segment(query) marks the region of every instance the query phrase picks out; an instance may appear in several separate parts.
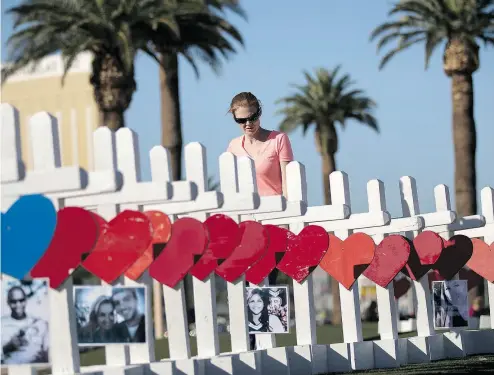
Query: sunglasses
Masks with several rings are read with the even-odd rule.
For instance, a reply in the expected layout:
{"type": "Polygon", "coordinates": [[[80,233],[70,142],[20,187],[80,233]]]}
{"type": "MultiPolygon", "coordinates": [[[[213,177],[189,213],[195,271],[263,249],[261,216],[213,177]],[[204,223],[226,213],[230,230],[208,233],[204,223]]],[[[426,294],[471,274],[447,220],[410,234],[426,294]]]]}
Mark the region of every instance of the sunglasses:
{"type": "Polygon", "coordinates": [[[20,299],[11,299],[7,302],[10,304],[21,303],[23,303],[27,300],[24,298],[20,299]]]}
{"type": "Polygon", "coordinates": [[[248,121],[252,123],[258,120],[260,117],[262,113],[261,108],[259,108],[255,113],[250,116],[246,118],[237,118],[234,114],[233,116],[236,123],[240,124],[244,124],[248,122],[248,121]]]}

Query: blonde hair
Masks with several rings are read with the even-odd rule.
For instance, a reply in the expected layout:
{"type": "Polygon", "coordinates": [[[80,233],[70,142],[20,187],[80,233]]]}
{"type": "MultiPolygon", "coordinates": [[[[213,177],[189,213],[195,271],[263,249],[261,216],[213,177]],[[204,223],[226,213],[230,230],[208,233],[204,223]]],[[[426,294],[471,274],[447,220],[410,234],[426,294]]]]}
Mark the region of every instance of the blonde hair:
{"type": "Polygon", "coordinates": [[[235,110],[242,106],[255,107],[257,111],[262,111],[261,103],[253,93],[249,92],[241,92],[233,97],[228,112],[234,114],[235,110]]]}

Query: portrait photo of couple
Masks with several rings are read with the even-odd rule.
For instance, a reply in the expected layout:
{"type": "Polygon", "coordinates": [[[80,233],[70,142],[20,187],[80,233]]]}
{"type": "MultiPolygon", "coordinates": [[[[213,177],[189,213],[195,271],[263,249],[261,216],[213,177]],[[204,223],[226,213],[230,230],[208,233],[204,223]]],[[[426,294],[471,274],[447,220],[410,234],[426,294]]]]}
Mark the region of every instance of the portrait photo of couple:
{"type": "Polygon", "coordinates": [[[246,287],[246,298],[249,334],[256,334],[265,333],[280,334],[289,332],[289,295],[287,286],[271,287],[246,287]]]}
{"type": "Polygon", "coordinates": [[[432,285],[433,298],[434,329],[445,329],[459,327],[468,327],[468,297],[467,280],[450,280],[448,281],[434,281],[432,285]]]}
{"type": "Polygon", "coordinates": [[[49,350],[50,346],[49,333],[49,319],[50,315],[49,302],[49,293],[48,279],[44,278],[22,281],[2,277],[1,284],[2,293],[1,320],[1,366],[32,364],[49,364],[49,350]]]}
{"type": "Polygon", "coordinates": [[[76,317],[78,342],[79,346],[98,346],[110,344],[139,343],[146,343],[146,287],[138,287],[84,286],[74,287],[74,304],[76,317]]]}

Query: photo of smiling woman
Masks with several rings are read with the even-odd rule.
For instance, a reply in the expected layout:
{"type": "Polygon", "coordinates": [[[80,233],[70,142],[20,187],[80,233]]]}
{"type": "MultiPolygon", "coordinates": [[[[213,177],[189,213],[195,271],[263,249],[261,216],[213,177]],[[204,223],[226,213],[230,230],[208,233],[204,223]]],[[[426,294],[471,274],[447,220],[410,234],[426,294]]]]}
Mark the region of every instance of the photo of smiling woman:
{"type": "Polygon", "coordinates": [[[443,329],[461,327],[468,327],[468,303],[467,280],[450,280],[448,281],[434,281],[432,286],[433,292],[434,329],[443,329]]]}
{"type": "Polygon", "coordinates": [[[278,287],[272,288],[268,287],[258,288],[246,287],[246,294],[247,313],[249,334],[270,333],[279,334],[284,333],[288,333],[288,324],[283,323],[288,321],[288,310],[287,287],[278,287]]]}

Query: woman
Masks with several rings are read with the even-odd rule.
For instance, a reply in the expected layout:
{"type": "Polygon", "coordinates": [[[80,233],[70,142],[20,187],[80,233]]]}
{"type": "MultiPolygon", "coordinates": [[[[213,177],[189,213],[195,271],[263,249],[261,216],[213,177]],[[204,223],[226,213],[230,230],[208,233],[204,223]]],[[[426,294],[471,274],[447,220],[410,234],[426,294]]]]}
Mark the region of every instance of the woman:
{"type": "MultiPolygon", "coordinates": [[[[232,113],[234,121],[239,125],[243,135],[232,140],[229,144],[227,151],[237,156],[246,156],[251,158],[255,164],[258,192],[260,196],[281,195],[287,196],[286,189],[286,167],[294,158],[290,140],[286,134],[278,131],[268,130],[262,127],[260,119],[262,114],[262,109],[260,101],[250,92],[243,92],[238,94],[232,99],[228,113],[232,113]]],[[[276,282],[277,270],[275,269],[269,276],[269,284],[273,286],[276,282]]]]}
{"type": "Polygon", "coordinates": [[[124,325],[115,323],[115,307],[110,297],[104,296],[100,296],[94,303],[90,312],[88,324],[82,328],[79,343],[93,343],[98,344],[130,342],[130,336],[127,329],[124,325]]]}
{"type": "Polygon", "coordinates": [[[256,288],[254,289],[249,289],[247,296],[247,309],[249,332],[252,333],[257,333],[268,332],[281,333],[285,331],[284,327],[280,319],[276,316],[268,313],[269,297],[264,293],[262,289],[256,288]]]}
{"type": "Polygon", "coordinates": [[[468,315],[466,299],[466,283],[461,283],[457,280],[452,280],[450,281],[438,282],[434,283],[433,294],[434,292],[435,322],[435,326],[439,328],[468,327],[468,315]]]}
{"type": "Polygon", "coordinates": [[[261,122],[262,108],[258,99],[251,92],[243,92],[238,94],[232,99],[228,113],[232,113],[234,121],[239,125],[243,135],[232,140],[226,150],[237,156],[249,156],[255,163],[258,192],[260,196],[281,195],[286,196],[286,167],[289,162],[293,161],[293,153],[288,136],[284,133],[272,130],[268,130],[261,127],[261,122]]]}
{"type": "MultiPolygon", "coordinates": [[[[294,159],[290,141],[287,134],[261,127],[262,106],[259,100],[251,92],[241,92],[233,97],[228,113],[232,113],[234,121],[238,124],[243,133],[243,135],[232,140],[226,150],[237,156],[246,156],[251,158],[255,165],[258,192],[260,196],[281,195],[287,196],[286,183],[286,166],[294,159]]],[[[276,268],[269,276],[269,285],[275,285],[278,272],[276,268]]],[[[250,336],[251,350],[255,345],[255,339],[253,335],[250,336]]]]}

